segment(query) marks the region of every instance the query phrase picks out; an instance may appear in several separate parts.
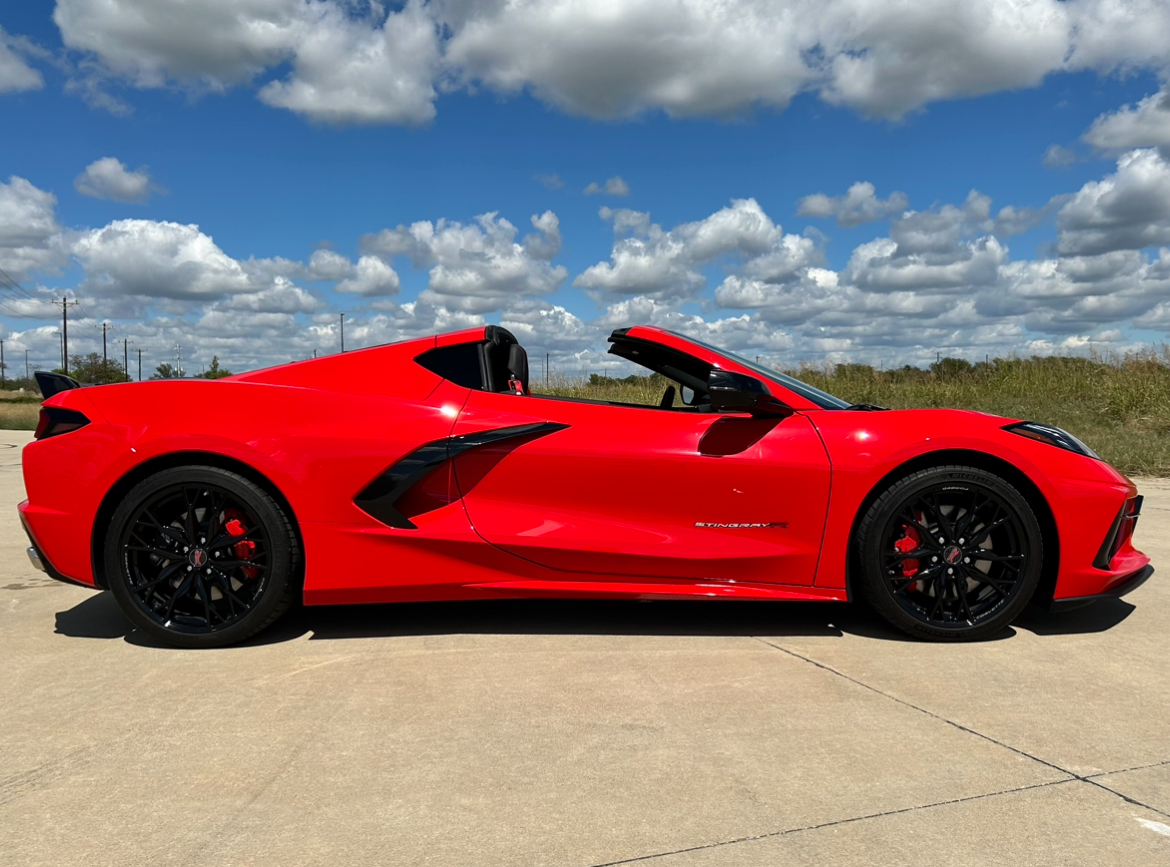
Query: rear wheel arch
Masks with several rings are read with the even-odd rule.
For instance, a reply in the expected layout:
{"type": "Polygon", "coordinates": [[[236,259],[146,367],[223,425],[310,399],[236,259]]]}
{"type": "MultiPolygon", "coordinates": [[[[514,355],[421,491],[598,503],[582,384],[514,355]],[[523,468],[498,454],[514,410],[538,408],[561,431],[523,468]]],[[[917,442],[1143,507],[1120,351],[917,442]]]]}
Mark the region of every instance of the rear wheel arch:
{"type": "MultiPolygon", "coordinates": [[[[302,552],[304,551],[304,541],[295,511],[280,488],[265,474],[243,461],[213,452],[183,451],[155,456],[130,469],[107,491],[96,514],[91,535],[91,555],[95,586],[104,589],[110,589],[103,572],[105,536],[111,519],[120,502],[133,487],[146,478],[162,470],[185,466],[198,466],[215,467],[233,472],[253,482],[269,494],[288,515],[302,552]]],[[[300,569],[304,568],[304,557],[302,553],[300,569]]]]}
{"type": "Polygon", "coordinates": [[[859,506],[851,526],[847,559],[846,586],[849,600],[856,598],[854,580],[859,568],[856,539],[861,521],[876,499],[893,484],[911,473],[936,467],[954,465],[969,466],[991,472],[1010,484],[1022,495],[1032,509],[1040,526],[1044,548],[1044,557],[1040,579],[1032,598],[1035,603],[1045,606],[1053,600],[1060,559],[1059,536],[1052,511],[1045,496],[1028,475],[1006,460],[983,452],[961,449],[951,449],[925,453],[904,462],[891,470],[873,486],[859,506]]]}

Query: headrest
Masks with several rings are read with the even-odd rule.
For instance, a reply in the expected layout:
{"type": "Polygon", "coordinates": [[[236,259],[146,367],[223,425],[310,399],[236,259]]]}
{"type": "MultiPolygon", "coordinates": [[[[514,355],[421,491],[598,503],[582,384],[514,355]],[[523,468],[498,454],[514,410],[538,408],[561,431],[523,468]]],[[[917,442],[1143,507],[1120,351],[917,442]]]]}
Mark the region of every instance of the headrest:
{"type": "Polygon", "coordinates": [[[518,344],[511,344],[508,348],[508,356],[507,367],[510,374],[523,385],[524,394],[528,394],[529,377],[527,357],[526,351],[518,344]]]}

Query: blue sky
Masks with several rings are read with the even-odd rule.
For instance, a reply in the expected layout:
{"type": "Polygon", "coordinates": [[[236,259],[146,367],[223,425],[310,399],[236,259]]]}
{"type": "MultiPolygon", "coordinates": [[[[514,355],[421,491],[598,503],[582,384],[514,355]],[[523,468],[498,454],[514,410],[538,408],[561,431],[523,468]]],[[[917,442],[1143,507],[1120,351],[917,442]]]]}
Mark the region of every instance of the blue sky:
{"type": "MultiPolygon", "coordinates": [[[[23,289],[0,290],[0,327],[10,363],[28,349],[36,364],[56,362],[56,318],[44,298],[69,295],[81,301],[70,352],[100,349],[100,321],[159,360],[180,342],[189,369],[216,354],[234,370],[336,349],[336,313],[347,313],[347,348],[488,320],[511,326],[533,351],[551,351],[564,369],[601,369],[605,334],[616,325],[653,321],[784,364],[825,359],[919,363],[936,356],[1125,349],[1165,339],[1170,315],[1170,205],[1158,191],[1170,191],[1170,108],[1157,97],[1170,59],[1170,13],[1156,4],[1051,3],[1040,0],[985,0],[972,8],[1025,16],[1009,29],[949,26],[946,8],[916,31],[889,5],[850,0],[824,4],[871,17],[868,32],[820,21],[794,56],[781,56],[704,17],[695,59],[640,50],[639,41],[678,37],[678,19],[712,14],[704,3],[628,0],[605,22],[567,0],[529,0],[524,19],[509,19],[494,3],[368,5],[316,0],[207,0],[196,25],[159,12],[142,25],[142,0],[58,0],[1,9],[0,180],[0,265],[23,289]],[[277,46],[226,30],[215,16],[228,7],[257,21],[293,21],[277,46]],[[814,193],[839,198],[858,181],[872,184],[870,220],[801,201],[814,193]],[[1053,28],[1046,16],[1066,8],[1120,37],[1076,40],[1076,21],[1053,28]],[[441,219],[460,228],[424,243],[395,227],[441,219]],[[792,74],[793,59],[837,45],[837,62],[792,74]],[[556,23],[556,56],[542,60],[538,29],[556,23]],[[481,231],[475,218],[493,211],[516,230],[481,231]],[[356,53],[373,45],[381,52],[372,66],[346,71],[356,53]],[[613,177],[623,180],[626,195],[582,192],[613,177]],[[31,212],[52,223],[30,240],[21,228],[31,212]],[[1004,206],[1040,212],[1009,227],[1004,206]],[[385,34],[395,23],[411,29],[409,44],[385,34]],[[847,72],[852,61],[875,64],[863,75],[847,72]],[[413,81],[403,92],[377,82],[413,81]]],[[[826,17],[797,2],[760,5],[743,1],[784,37],[826,17]]]]}

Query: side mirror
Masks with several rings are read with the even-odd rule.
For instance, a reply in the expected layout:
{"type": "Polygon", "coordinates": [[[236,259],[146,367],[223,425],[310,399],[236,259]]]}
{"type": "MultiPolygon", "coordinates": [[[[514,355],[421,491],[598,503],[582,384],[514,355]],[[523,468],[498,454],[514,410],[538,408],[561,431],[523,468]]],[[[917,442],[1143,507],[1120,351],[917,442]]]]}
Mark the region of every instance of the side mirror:
{"type": "Polygon", "coordinates": [[[714,368],[708,376],[708,391],[712,408],[718,412],[745,412],[758,417],[784,418],[793,414],[793,409],[770,394],[762,382],[754,377],[714,368]]]}

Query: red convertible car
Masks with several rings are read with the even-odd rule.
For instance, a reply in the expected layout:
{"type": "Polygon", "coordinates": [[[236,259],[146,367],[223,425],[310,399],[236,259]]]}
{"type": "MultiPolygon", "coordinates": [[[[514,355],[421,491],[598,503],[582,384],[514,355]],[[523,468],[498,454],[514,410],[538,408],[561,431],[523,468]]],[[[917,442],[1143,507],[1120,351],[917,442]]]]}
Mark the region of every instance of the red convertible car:
{"type": "Polygon", "coordinates": [[[505,328],[488,326],[275,367],[217,380],[183,379],[84,387],[60,375],[40,374],[45,399],[35,440],[22,453],[28,499],[19,506],[34,564],[59,580],[110,590],[139,629],[175,646],[202,647],[241,641],[274,622],[299,596],[307,605],[517,597],[705,598],[765,600],[864,600],[894,625],[921,639],[978,639],[1002,630],[1030,602],[1058,608],[1131,591],[1154,571],[1130,541],[1142,502],[1133,484],[1072,435],[1043,424],[957,410],[889,410],[845,402],[783,374],[667,330],[639,325],[612,332],[610,352],[661,377],[665,391],[656,406],[532,394],[525,351],[505,328]]]}

